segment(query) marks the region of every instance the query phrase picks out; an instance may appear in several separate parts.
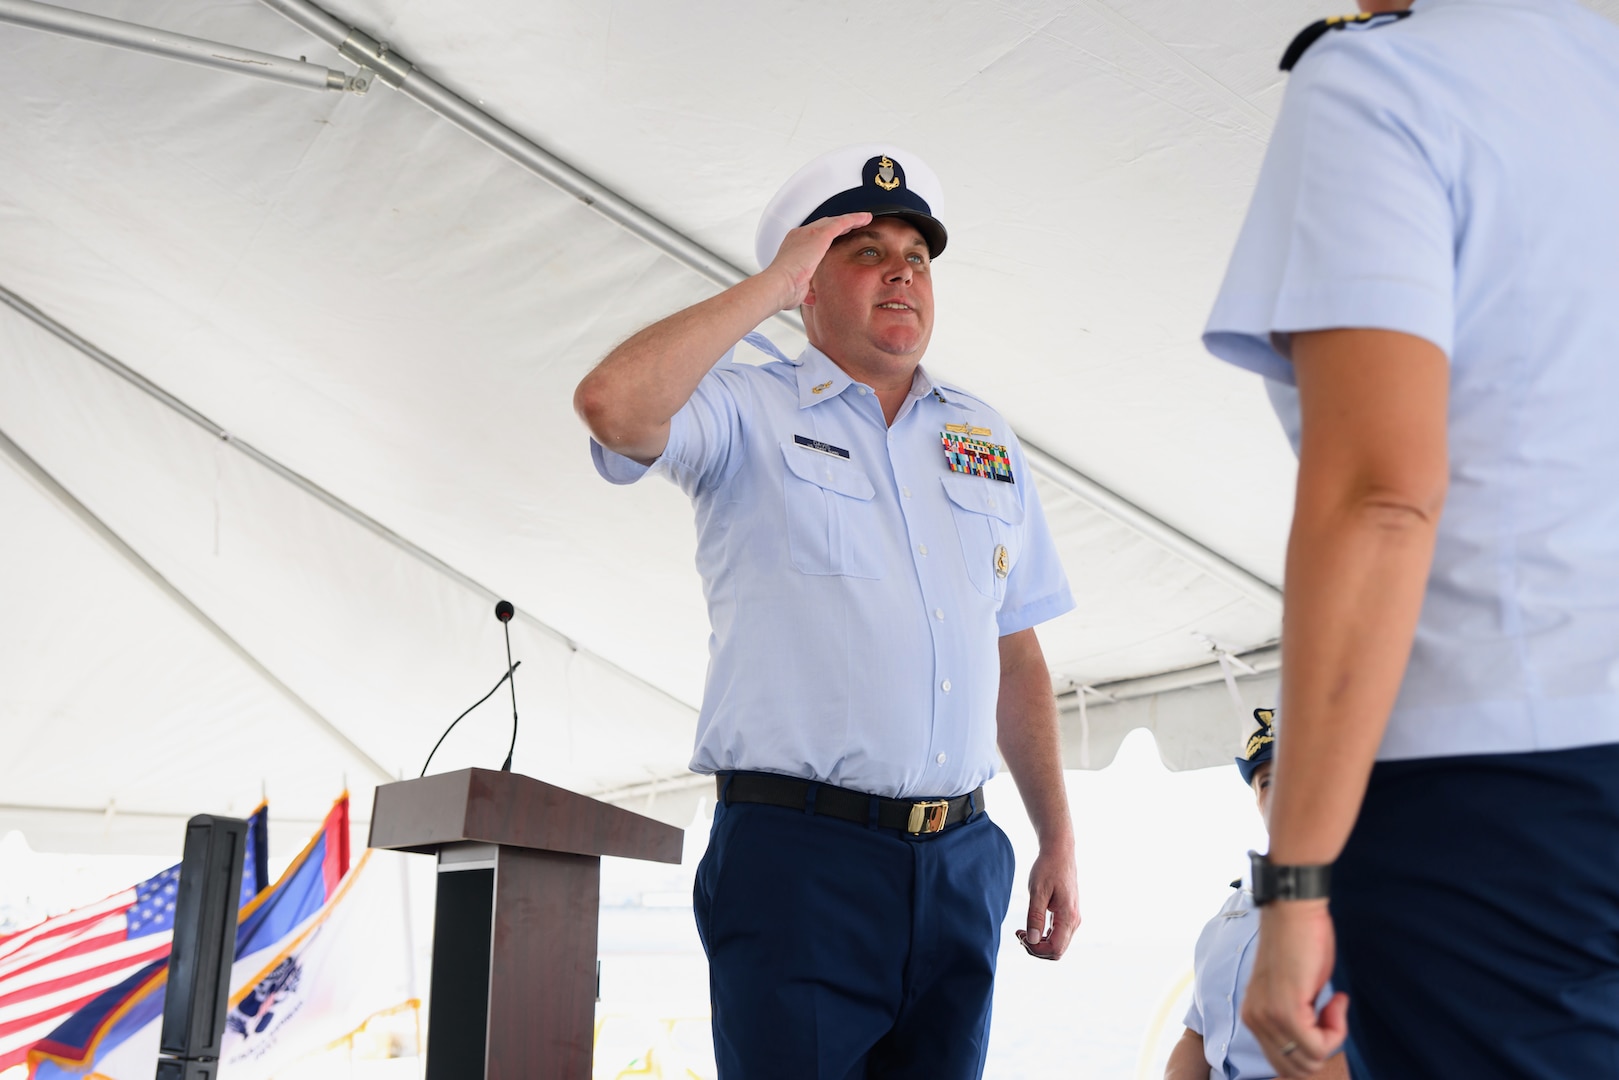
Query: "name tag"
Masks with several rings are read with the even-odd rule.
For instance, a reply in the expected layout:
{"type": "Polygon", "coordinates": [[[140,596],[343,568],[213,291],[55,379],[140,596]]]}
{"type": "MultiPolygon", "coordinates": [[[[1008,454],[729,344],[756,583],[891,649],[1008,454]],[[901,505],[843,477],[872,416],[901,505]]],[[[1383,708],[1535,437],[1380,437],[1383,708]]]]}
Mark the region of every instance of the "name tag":
{"type": "Polygon", "coordinates": [[[850,452],[845,449],[800,435],[795,435],[794,440],[796,444],[806,449],[844,459],[850,459],[850,452]]]}

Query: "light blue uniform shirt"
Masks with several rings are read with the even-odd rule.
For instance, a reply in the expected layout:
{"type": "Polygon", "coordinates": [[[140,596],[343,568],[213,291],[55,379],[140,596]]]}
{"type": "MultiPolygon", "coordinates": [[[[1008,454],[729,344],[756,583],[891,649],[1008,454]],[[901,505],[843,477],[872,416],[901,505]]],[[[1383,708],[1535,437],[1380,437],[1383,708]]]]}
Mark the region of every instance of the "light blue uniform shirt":
{"type": "MultiPolygon", "coordinates": [[[[1410,18],[1375,28],[1330,32],[1309,50],[1293,72],[1256,193],[1204,338],[1213,354],[1285,384],[1293,383],[1292,367],[1272,346],[1272,334],[1334,328],[1380,328],[1416,335],[1439,345],[1450,359],[1450,486],[1411,660],[1379,756],[1386,759],[1558,749],[1619,741],[1619,28],[1570,0],[1417,0],[1410,18]]],[[[1298,402],[1289,384],[1271,394],[1296,441],[1298,402]]]]}
{"type": "MultiPolygon", "coordinates": [[[[698,533],[697,561],[711,620],[710,663],[691,767],[698,772],[753,770],[782,773],[891,797],[955,796],[972,790],[995,773],[1000,639],[1072,609],[1073,603],[1025,459],[1004,418],[972,395],[932,382],[921,368],[891,428],[871,387],[855,383],[824,354],[809,346],[799,358],[754,366],[722,360],[673,419],[668,446],[650,469],[591,443],[596,468],[610,482],[631,483],[650,471],[664,473],[693,499],[698,533]],[[950,471],[941,439],[948,424],[989,430],[976,438],[1009,448],[1013,482],[950,471]]],[[[749,341],[780,357],[768,341],[751,334],[749,341]]]]}
{"type": "MultiPolygon", "coordinates": [[[[1183,1023],[1203,1036],[1205,1061],[1210,1065],[1210,1080],[1273,1080],[1276,1076],[1253,1033],[1239,1021],[1242,1001],[1252,973],[1260,921],[1259,910],[1253,905],[1251,888],[1244,886],[1236,889],[1202,931],[1195,947],[1193,998],[1183,1023]]],[[[1329,981],[1315,1002],[1318,1010],[1332,997],[1333,989],[1329,981]]]]}

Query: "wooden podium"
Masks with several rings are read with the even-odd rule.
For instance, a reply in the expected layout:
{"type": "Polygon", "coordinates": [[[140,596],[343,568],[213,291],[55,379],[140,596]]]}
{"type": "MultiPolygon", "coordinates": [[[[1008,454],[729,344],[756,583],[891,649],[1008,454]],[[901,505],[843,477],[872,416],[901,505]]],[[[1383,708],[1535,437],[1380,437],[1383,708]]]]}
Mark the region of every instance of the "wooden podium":
{"type": "Polygon", "coordinates": [[[426,1079],[587,1080],[591,1077],[597,976],[600,856],[609,855],[676,864],[682,859],[683,830],[519,774],[481,769],[466,769],[377,787],[369,840],[372,847],[436,854],[438,865],[426,1079]]]}

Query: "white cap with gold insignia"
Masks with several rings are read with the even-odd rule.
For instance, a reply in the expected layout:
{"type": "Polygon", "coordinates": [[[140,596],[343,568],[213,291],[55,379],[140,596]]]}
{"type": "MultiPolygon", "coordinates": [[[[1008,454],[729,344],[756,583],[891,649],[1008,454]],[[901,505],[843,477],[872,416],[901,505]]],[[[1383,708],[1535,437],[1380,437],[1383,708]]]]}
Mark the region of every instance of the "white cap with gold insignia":
{"type": "Polygon", "coordinates": [[[789,230],[822,218],[863,211],[879,216],[898,216],[915,225],[928,243],[930,256],[937,257],[945,247],[947,234],[940,220],[942,191],[938,178],[920,158],[890,144],[868,143],[846,147],[826,153],[800,168],[778,191],[763,211],[756,235],[755,252],[761,269],[773,260],[789,230]]]}

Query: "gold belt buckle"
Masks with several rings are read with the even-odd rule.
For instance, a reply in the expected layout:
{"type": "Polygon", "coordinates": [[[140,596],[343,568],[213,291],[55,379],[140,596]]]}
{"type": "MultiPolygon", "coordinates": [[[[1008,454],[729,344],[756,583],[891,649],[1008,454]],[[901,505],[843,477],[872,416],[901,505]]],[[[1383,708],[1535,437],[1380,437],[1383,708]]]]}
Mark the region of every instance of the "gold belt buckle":
{"type": "Polygon", "coordinates": [[[940,832],[945,826],[950,801],[944,798],[935,800],[923,800],[912,803],[908,819],[907,832],[911,834],[928,834],[940,832]]]}

